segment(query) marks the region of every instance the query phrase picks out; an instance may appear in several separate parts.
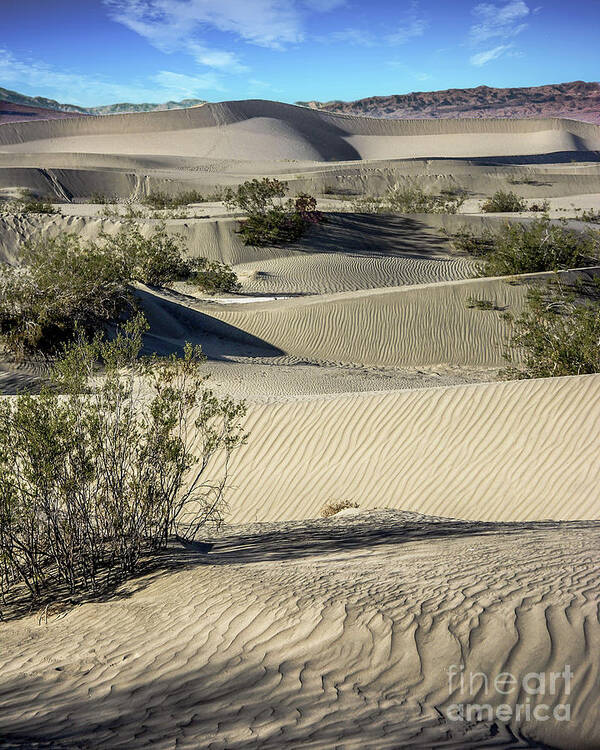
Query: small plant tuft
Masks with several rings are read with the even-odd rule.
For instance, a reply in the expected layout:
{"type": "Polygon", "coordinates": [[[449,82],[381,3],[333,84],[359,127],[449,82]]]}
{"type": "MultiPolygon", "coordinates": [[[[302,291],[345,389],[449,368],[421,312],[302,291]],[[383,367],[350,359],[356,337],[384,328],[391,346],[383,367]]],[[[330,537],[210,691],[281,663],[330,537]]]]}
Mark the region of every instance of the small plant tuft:
{"type": "Polygon", "coordinates": [[[486,299],[481,299],[469,296],[466,301],[466,307],[469,309],[475,309],[487,311],[496,310],[497,306],[491,301],[486,299]]]}
{"type": "Polygon", "coordinates": [[[330,500],[322,507],[320,514],[322,518],[327,518],[337,514],[338,513],[343,510],[351,508],[359,508],[358,503],[347,500],[330,500]]]}

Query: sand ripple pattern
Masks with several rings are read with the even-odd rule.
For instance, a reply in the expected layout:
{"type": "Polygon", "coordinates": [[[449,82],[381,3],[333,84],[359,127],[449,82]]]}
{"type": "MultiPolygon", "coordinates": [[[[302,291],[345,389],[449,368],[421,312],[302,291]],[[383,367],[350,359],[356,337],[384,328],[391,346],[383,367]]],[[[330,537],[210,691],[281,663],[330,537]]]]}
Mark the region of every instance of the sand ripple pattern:
{"type": "MultiPolygon", "coordinates": [[[[529,274],[513,278],[478,279],[320,295],[271,302],[221,306],[216,305],[199,307],[205,315],[202,325],[205,329],[227,337],[248,334],[290,355],[310,361],[391,367],[419,367],[445,365],[464,367],[502,367],[506,365],[504,354],[510,329],[500,315],[500,311],[520,312],[527,292],[527,285],[551,278],[554,274],[529,274]],[[490,301],[496,310],[469,309],[467,303],[470,297],[490,301]]],[[[577,279],[580,272],[560,272],[563,279],[577,279]]]]}
{"type": "Polygon", "coordinates": [[[597,447],[600,443],[600,375],[583,376],[389,392],[307,397],[266,404],[251,404],[247,418],[248,445],[232,459],[229,496],[232,518],[238,522],[314,518],[329,499],[347,499],[367,508],[388,507],[454,517],[498,521],[554,518],[567,520],[600,517],[600,463],[597,458],[597,447]]]}
{"type": "Polygon", "coordinates": [[[465,279],[475,275],[476,263],[462,258],[447,259],[439,258],[424,259],[389,257],[370,257],[320,253],[312,255],[296,256],[240,265],[235,268],[241,280],[244,292],[251,294],[320,294],[392,286],[423,284],[444,281],[465,279]]]}
{"type": "Polygon", "coordinates": [[[36,616],[17,623],[0,623],[0,721],[4,747],[40,747],[119,748],[306,748],[328,750],[334,747],[375,750],[508,747],[596,748],[600,742],[600,714],[596,688],[599,677],[600,624],[598,619],[600,530],[596,524],[483,525],[383,512],[353,518],[237,529],[219,541],[208,556],[175,551],[163,560],[166,570],[134,582],[109,601],[85,604],[39,624],[36,616]],[[533,704],[570,702],[571,722],[449,722],[444,715],[449,704],[466,700],[514,705],[527,699],[522,690],[506,696],[479,690],[475,696],[448,684],[448,668],[461,664],[469,672],[499,673],[558,672],[568,664],[575,675],[568,699],[561,692],[531,697],[533,704]]]}

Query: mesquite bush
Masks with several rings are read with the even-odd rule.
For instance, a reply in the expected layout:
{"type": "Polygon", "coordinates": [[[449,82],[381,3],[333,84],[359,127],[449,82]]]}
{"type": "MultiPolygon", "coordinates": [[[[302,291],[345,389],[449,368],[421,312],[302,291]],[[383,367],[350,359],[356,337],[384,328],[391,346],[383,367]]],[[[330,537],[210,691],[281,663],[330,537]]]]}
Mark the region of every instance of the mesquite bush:
{"type": "Polygon", "coordinates": [[[284,200],[288,187],[287,183],[272,178],[262,178],[244,182],[235,189],[229,188],[223,193],[223,201],[228,208],[242,211],[248,217],[240,222],[239,233],[246,245],[256,246],[277,245],[298,240],[312,224],[323,222],[325,217],[316,210],[317,204],[315,197],[303,193],[292,199],[284,200]]]}
{"type": "Polygon", "coordinates": [[[139,358],[143,334],[147,327],[142,315],[124,325],[110,342],[97,335],[91,342],[81,338],[67,347],[53,368],[51,382],[39,395],[25,394],[0,400],[0,592],[3,597],[21,584],[35,601],[46,589],[96,592],[136,572],[142,555],[163,548],[173,533],[193,539],[204,526],[221,523],[230,454],[246,439],[239,423],[245,411],[244,404],[215,396],[206,386],[201,350],[186,344],[183,356],[139,358]]]}

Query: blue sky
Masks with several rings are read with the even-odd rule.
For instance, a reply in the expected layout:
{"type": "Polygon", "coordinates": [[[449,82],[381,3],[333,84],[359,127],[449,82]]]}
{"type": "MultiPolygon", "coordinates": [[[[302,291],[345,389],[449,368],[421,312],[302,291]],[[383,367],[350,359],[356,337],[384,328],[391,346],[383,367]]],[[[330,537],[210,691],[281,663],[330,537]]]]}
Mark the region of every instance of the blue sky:
{"type": "Polygon", "coordinates": [[[277,99],[282,101],[352,99],[368,96],[478,86],[523,86],[600,78],[600,0],[490,0],[253,0],[0,0],[0,86],[84,106],[122,101],[161,101],[191,97],[214,101],[247,98],[277,99]]]}

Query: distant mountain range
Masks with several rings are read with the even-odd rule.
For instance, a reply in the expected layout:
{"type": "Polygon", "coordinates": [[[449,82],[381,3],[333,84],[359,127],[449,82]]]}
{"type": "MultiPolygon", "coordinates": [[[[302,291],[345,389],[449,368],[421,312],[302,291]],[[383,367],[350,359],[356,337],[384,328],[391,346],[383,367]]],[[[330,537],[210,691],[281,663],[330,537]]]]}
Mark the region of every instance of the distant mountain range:
{"type": "MultiPolygon", "coordinates": [[[[53,117],[57,117],[56,113],[67,113],[78,115],[99,115],[136,112],[158,111],[193,107],[205,103],[202,99],[186,99],[179,101],[170,101],[158,104],[154,103],[117,103],[86,108],[75,105],[61,103],[55,100],[39,97],[32,97],[0,87],[0,110],[8,112],[11,108],[7,107],[8,103],[33,110],[43,110],[38,114],[44,114],[45,109],[55,113],[53,117]]],[[[25,110],[19,112],[13,107],[14,116],[5,116],[5,121],[17,119],[19,115],[27,114],[25,110]]],[[[29,116],[19,118],[21,119],[40,119],[34,117],[35,112],[29,112],[29,116]]],[[[3,117],[0,111],[0,123],[3,117]]]]}
{"type": "Polygon", "coordinates": [[[341,114],[360,115],[381,118],[416,119],[461,118],[533,118],[560,117],[580,120],[600,124],[600,83],[576,81],[571,83],[554,84],[536,87],[512,88],[492,88],[485,86],[469,89],[453,89],[431,92],[417,92],[404,95],[377,96],[349,102],[341,101],[320,102],[316,101],[297,102],[299,105],[341,114]]]}
{"type": "MultiPolygon", "coordinates": [[[[530,118],[563,117],[600,124],[600,83],[576,81],[574,82],[522,88],[493,88],[485,86],[469,89],[453,89],[431,92],[418,92],[402,95],[376,96],[350,102],[340,101],[321,102],[317,101],[297,102],[298,105],[336,113],[394,119],[481,118],[530,118]]],[[[135,112],[145,112],[187,108],[206,103],[199,99],[186,99],[161,103],[120,103],[85,108],[41,97],[31,97],[0,87],[0,123],[13,121],[87,115],[102,115],[135,112]]]]}

